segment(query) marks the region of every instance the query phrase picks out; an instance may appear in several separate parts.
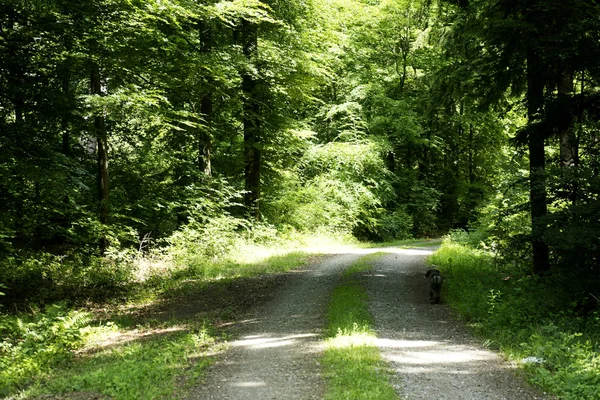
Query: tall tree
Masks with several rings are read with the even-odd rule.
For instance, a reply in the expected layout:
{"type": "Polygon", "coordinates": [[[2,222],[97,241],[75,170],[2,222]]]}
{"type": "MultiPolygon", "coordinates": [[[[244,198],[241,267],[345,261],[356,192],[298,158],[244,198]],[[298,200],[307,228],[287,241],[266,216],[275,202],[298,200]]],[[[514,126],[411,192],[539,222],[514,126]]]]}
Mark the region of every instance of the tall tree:
{"type": "Polygon", "coordinates": [[[249,63],[247,67],[242,74],[243,108],[244,152],[244,171],[245,191],[244,202],[247,209],[256,220],[260,220],[261,173],[262,153],[261,115],[260,82],[258,76],[259,72],[255,64],[258,50],[258,24],[243,18],[239,27],[238,36],[243,52],[249,63]]]}
{"type": "MultiPolygon", "coordinates": [[[[110,213],[109,204],[110,185],[108,164],[109,160],[108,155],[108,138],[103,107],[99,107],[96,111],[94,117],[94,126],[97,149],[97,188],[99,211],[99,222],[103,227],[109,224],[110,213]]],[[[91,69],[91,94],[97,96],[102,96],[103,92],[102,84],[101,71],[99,65],[93,65],[91,69]]],[[[100,252],[104,253],[108,245],[108,240],[103,232],[100,239],[100,252]]]]}

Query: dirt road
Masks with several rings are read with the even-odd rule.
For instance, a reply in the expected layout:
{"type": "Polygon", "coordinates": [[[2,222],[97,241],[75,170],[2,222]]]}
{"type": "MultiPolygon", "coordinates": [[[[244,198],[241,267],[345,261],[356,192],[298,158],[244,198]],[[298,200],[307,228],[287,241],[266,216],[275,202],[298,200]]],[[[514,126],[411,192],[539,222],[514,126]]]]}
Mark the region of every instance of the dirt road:
{"type": "Polygon", "coordinates": [[[365,254],[381,251],[387,253],[374,262],[375,269],[361,278],[370,296],[379,346],[383,355],[397,375],[394,384],[399,394],[405,399],[497,399],[518,400],[543,398],[514,375],[513,368],[494,353],[482,348],[458,321],[452,319],[445,305],[429,305],[426,281],[423,277],[425,259],[433,249],[387,249],[347,250],[323,258],[306,270],[292,275],[278,290],[273,301],[255,310],[252,316],[243,322],[242,332],[212,368],[204,382],[193,388],[189,393],[188,399],[322,399],[325,392],[319,361],[323,339],[321,332],[325,324],[325,313],[330,293],[339,281],[340,271],[365,254]]]}

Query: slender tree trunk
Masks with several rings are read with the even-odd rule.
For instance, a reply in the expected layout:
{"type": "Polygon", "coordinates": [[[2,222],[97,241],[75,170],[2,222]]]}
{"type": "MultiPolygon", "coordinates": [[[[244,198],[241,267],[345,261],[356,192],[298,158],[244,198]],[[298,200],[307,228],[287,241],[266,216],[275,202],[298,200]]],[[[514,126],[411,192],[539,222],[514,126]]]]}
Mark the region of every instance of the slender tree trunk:
{"type": "MultiPolygon", "coordinates": [[[[571,166],[576,166],[578,163],[578,145],[572,116],[569,116],[570,120],[568,121],[567,126],[560,134],[560,157],[561,165],[566,167],[571,166]]],[[[558,93],[559,97],[572,97],[574,90],[573,74],[568,73],[563,73],[558,86],[558,93]]]]}
{"type": "MultiPolygon", "coordinates": [[[[108,155],[108,149],[107,134],[104,115],[101,110],[94,118],[94,125],[97,142],[97,178],[98,192],[99,214],[99,220],[102,225],[108,225],[110,216],[109,203],[109,197],[110,189],[109,182],[108,155]]],[[[91,74],[91,92],[95,95],[102,96],[100,70],[98,66],[93,66],[91,74]]],[[[101,254],[104,253],[108,245],[108,241],[104,233],[99,242],[101,254]]]]}
{"type": "Polygon", "coordinates": [[[201,112],[204,117],[206,125],[201,131],[198,141],[199,150],[198,164],[200,171],[207,177],[212,176],[212,165],[211,161],[212,151],[212,130],[213,108],[212,94],[208,93],[202,98],[201,105],[201,112]]]}
{"type": "Polygon", "coordinates": [[[473,123],[469,123],[469,134],[468,141],[469,145],[468,162],[468,180],[469,184],[473,184],[475,180],[474,169],[474,128],[473,123]]]}
{"type": "MultiPolygon", "coordinates": [[[[579,158],[578,149],[579,147],[578,138],[575,131],[574,120],[574,115],[568,114],[564,129],[559,133],[560,147],[560,162],[562,167],[566,169],[571,167],[576,168],[579,164],[579,158]]],[[[574,93],[574,77],[572,73],[562,73],[558,86],[558,96],[564,98],[571,99],[574,93]]],[[[578,182],[573,175],[569,194],[571,202],[575,205],[578,195],[578,182]]]]}
{"type": "MultiPolygon", "coordinates": [[[[15,218],[14,229],[17,242],[25,243],[27,234],[25,217],[26,213],[25,208],[25,200],[28,191],[26,182],[24,177],[17,167],[14,172],[14,176],[17,177],[17,181],[20,186],[20,195],[15,196],[15,218]]],[[[25,122],[24,117],[24,101],[20,92],[18,92],[14,102],[15,110],[15,127],[16,135],[15,140],[17,147],[22,149],[24,145],[22,140],[25,122]]]]}
{"type": "Polygon", "coordinates": [[[426,134],[426,144],[422,145],[422,153],[421,158],[418,162],[418,181],[424,181],[429,174],[430,166],[431,163],[430,156],[431,130],[429,127],[426,134]]]}
{"type": "MultiPolygon", "coordinates": [[[[528,139],[530,166],[530,198],[532,233],[533,269],[534,274],[542,274],[549,270],[549,249],[543,238],[544,230],[543,220],[547,213],[546,183],[545,170],[545,150],[544,135],[538,130],[531,130],[528,139]]],[[[527,90],[528,120],[529,124],[540,121],[543,107],[544,81],[540,58],[535,49],[529,48],[527,52],[527,76],[528,86],[527,90]]]]}
{"type": "MultiPolygon", "coordinates": [[[[206,177],[210,177],[212,173],[211,157],[212,149],[213,97],[212,90],[210,87],[207,93],[202,97],[201,104],[201,113],[205,121],[205,126],[200,130],[198,140],[198,165],[199,169],[206,177]]],[[[212,43],[213,39],[210,26],[206,23],[200,22],[198,28],[200,36],[201,42],[200,52],[205,55],[209,54],[212,50],[212,43]]]]}
{"type": "MultiPolygon", "coordinates": [[[[70,133],[68,127],[68,119],[67,114],[64,114],[61,120],[62,138],[62,152],[65,156],[70,154],[70,133]]],[[[63,95],[66,100],[69,96],[69,79],[70,77],[68,73],[65,73],[62,78],[62,87],[63,95]]]]}
{"type": "MultiPolygon", "coordinates": [[[[69,188],[71,180],[70,170],[65,177],[64,196],[63,195],[64,212],[58,216],[59,220],[59,224],[64,231],[66,231],[70,224],[70,209],[69,205],[70,201],[69,192],[69,188]]],[[[61,119],[62,141],[61,151],[67,157],[69,157],[71,152],[70,141],[70,135],[68,114],[65,112],[61,119]]],[[[62,77],[62,91],[66,101],[69,97],[70,87],[69,85],[70,75],[67,70],[62,77]]],[[[66,241],[66,235],[62,233],[56,238],[62,243],[66,241]]]]}
{"type": "MultiPolygon", "coordinates": [[[[242,89],[244,94],[243,117],[244,141],[245,185],[246,194],[244,199],[246,208],[256,220],[260,220],[261,176],[261,144],[262,140],[261,135],[260,110],[257,91],[259,86],[258,80],[249,70],[243,73],[242,82],[242,89]]],[[[258,37],[258,29],[256,25],[248,21],[243,20],[240,30],[243,52],[250,63],[257,51],[258,37]]]]}

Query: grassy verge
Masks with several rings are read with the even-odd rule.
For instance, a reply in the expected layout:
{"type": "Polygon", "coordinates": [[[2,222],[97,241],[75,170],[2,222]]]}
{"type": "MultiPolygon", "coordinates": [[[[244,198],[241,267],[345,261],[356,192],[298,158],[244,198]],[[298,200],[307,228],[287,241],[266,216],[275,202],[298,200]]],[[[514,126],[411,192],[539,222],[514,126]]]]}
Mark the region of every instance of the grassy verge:
{"type": "MultiPolygon", "coordinates": [[[[165,326],[161,328],[142,327],[137,329],[128,342],[112,345],[107,348],[93,348],[80,354],[70,363],[36,380],[23,394],[34,396],[50,393],[67,393],[80,392],[101,394],[116,399],[136,399],[177,398],[177,391],[187,384],[193,383],[213,361],[208,352],[216,343],[214,334],[209,327],[191,324],[185,325],[165,326]]],[[[92,339],[120,329],[110,324],[103,327],[89,327],[88,333],[92,339]]]]}
{"type": "Polygon", "coordinates": [[[439,266],[446,278],[444,287],[446,300],[463,316],[490,345],[501,350],[511,359],[520,363],[530,381],[565,400],[598,399],[600,383],[600,315],[598,311],[585,315],[576,309],[576,305],[568,303],[568,297],[563,282],[550,276],[542,280],[538,278],[496,263],[488,252],[473,249],[445,240],[443,247],[430,258],[430,262],[439,266]]]}
{"type": "Polygon", "coordinates": [[[223,346],[223,338],[227,335],[226,326],[234,322],[247,308],[260,301],[269,286],[277,283],[276,277],[270,275],[291,270],[305,264],[313,254],[294,251],[259,249],[249,259],[237,258],[218,263],[203,264],[203,268],[181,268],[153,273],[128,291],[128,297],[89,307],[74,307],[63,304],[37,308],[15,314],[0,313],[0,397],[28,398],[34,396],[83,392],[94,393],[118,399],[133,399],[174,398],[176,392],[195,381],[212,362],[212,355],[223,346]]]}
{"type": "Polygon", "coordinates": [[[358,280],[357,275],[370,269],[369,261],[380,256],[376,254],[364,257],[347,269],[344,274],[341,283],[333,292],[328,311],[327,346],[322,360],[328,385],[326,399],[332,400],[343,399],[395,399],[399,398],[390,382],[390,374],[386,364],[382,359],[378,349],[374,343],[375,336],[372,327],[372,320],[368,308],[368,296],[358,280]]]}

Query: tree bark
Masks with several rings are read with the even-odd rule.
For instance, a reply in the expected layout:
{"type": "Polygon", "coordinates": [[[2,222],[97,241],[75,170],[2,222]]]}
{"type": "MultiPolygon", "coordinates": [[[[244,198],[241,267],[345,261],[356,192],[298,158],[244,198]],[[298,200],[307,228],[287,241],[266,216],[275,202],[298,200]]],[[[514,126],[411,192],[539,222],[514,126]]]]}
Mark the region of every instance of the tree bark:
{"type": "Polygon", "coordinates": [[[474,169],[475,171],[474,160],[474,127],[473,123],[469,123],[468,152],[468,181],[470,185],[474,184],[475,180],[475,176],[474,169]]]}
{"type": "MultiPolygon", "coordinates": [[[[578,147],[577,138],[575,133],[573,116],[569,114],[569,119],[564,130],[560,132],[560,157],[561,165],[566,167],[578,165],[578,147]]],[[[574,90],[573,74],[569,73],[563,73],[558,86],[558,97],[572,97],[574,90]]]]}
{"type": "Polygon", "coordinates": [[[213,108],[212,94],[208,93],[202,98],[201,105],[201,112],[204,117],[206,125],[201,129],[198,141],[198,152],[199,150],[198,162],[199,170],[207,177],[212,177],[212,165],[211,161],[212,153],[212,130],[213,108]]]}
{"type": "MultiPolygon", "coordinates": [[[[530,184],[530,198],[532,233],[533,267],[533,272],[538,275],[548,271],[550,267],[549,260],[549,249],[543,238],[544,232],[544,218],[547,214],[547,202],[545,168],[545,148],[544,137],[540,129],[531,129],[528,137],[530,184]]],[[[540,57],[536,50],[530,47],[527,51],[527,90],[528,124],[533,124],[541,120],[544,97],[544,77],[540,57]]]]}
{"type": "MultiPolygon", "coordinates": [[[[199,130],[198,145],[198,166],[200,171],[207,177],[212,176],[212,167],[211,163],[212,149],[213,97],[211,88],[209,87],[206,94],[202,97],[201,104],[201,113],[205,121],[205,126],[199,130]]],[[[205,55],[209,55],[212,50],[212,33],[210,27],[207,23],[200,22],[198,28],[201,41],[200,52],[205,55]]],[[[211,86],[209,81],[207,86],[211,86]]]]}
{"type": "MultiPolygon", "coordinates": [[[[109,201],[110,185],[108,163],[108,150],[107,133],[103,111],[99,111],[94,118],[94,126],[97,142],[97,177],[98,193],[99,215],[99,222],[103,225],[108,225],[110,216],[109,201]]],[[[102,95],[100,68],[93,65],[91,73],[91,91],[93,95],[102,95]]],[[[105,234],[102,234],[99,241],[100,250],[103,255],[108,245],[108,240],[105,234]]]]}
{"type": "MultiPolygon", "coordinates": [[[[244,96],[243,115],[244,143],[245,183],[245,196],[244,201],[246,208],[249,212],[256,220],[260,220],[261,178],[261,141],[262,143],[261,132],[260,109],[258,96],[259,80],[247,69],[242,76],[242,88],[244,96]]],[[[257,52],[258,38],[258,27],[249,21],[243,20],[240,29],[240,34],[242,42],[243,53],[250,63],[257,52]]]]}

